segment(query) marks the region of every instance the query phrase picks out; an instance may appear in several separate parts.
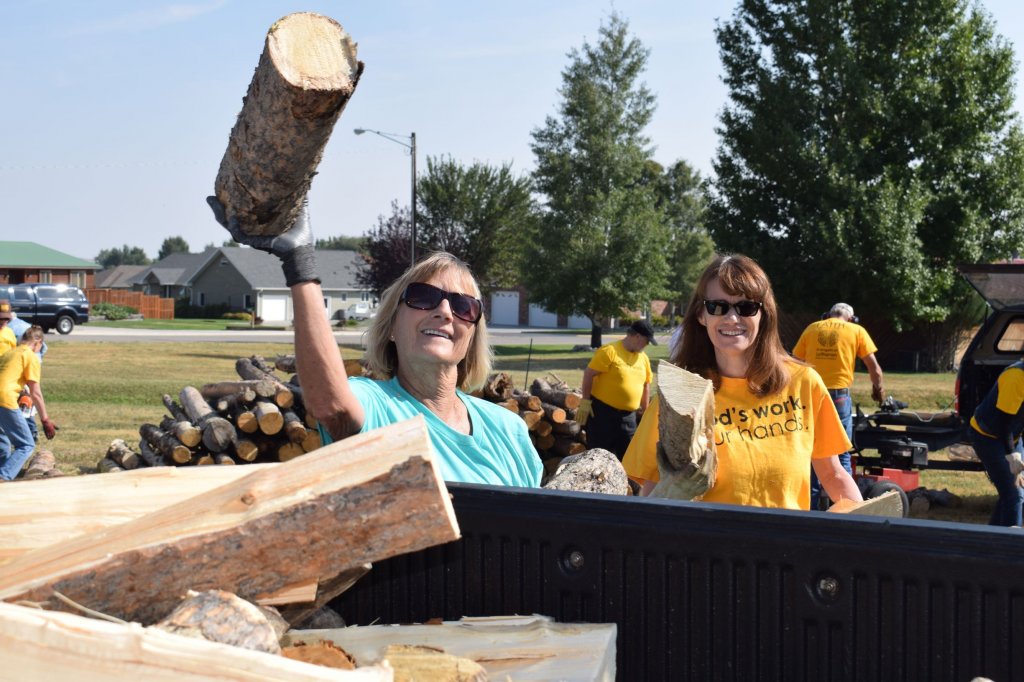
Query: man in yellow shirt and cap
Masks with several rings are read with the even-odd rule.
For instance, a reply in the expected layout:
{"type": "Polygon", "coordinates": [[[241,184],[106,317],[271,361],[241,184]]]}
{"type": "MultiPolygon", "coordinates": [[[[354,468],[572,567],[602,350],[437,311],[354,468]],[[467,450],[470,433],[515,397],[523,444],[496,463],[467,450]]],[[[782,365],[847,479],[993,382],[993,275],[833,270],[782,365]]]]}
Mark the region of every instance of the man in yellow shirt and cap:
{"type": "Polygon", "coordinates": [[[8,299],[0,299],[0,356],[12,349],[17,345],[17,339],[14,333],[9,326],[9,322],[14,318],[12,307],[8,299]]]}

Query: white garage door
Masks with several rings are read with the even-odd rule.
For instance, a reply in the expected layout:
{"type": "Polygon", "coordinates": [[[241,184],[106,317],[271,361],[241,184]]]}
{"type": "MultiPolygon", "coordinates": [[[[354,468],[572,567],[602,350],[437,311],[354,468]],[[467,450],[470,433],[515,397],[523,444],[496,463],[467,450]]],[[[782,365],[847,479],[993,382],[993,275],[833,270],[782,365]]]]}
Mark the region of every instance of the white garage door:
{"type": "Polygon", "coordinates": [[[287,321],[287,295],[274,295],[264,294],[261,298],[261,310],[260,315],[264,321],[287,321]]]}
{"type": "Polygon", "coordinates": [[[506,325],[515,326],[519,324],[519,292],[495,292],[491,294],[491,303],[489,324],[494,325],[506,325]]]}
{"type": "Polygon", "coordinates": [[[536,327],[557,328],[557,314],[548,312],[536,304],[531,304],[529,310],[529,326],[536,327]]]}
{"type": "Polygon", "coordinates": [[[592,325],[590,319],[584,316],[572,316],[568,318],[568,327],[574,329],[591,329],[592,325]]]}

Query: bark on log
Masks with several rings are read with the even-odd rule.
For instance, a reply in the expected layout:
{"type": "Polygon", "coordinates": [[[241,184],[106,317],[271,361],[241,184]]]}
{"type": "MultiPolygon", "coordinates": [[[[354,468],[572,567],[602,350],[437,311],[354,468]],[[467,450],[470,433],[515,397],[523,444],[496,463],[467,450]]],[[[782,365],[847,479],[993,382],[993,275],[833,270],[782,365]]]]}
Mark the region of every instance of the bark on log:
{"type": "Polygon", "coordinates": [[[295,13],[282,18],[269,29],[263,51],[229,140],[215,183],[215,195],[223,207],[227,218],[235,217],[247,233],[257,235],[278,235],[294,224],[334,125],[356,87],[364,65],[356,60],[356,45],[337,22],[327,17],[311,13],[295,13]]]}
{"type": "Polygon", "coordinates": [[[511,398],[509,399],[497,402],[496,404],[518,415],[520,411],[518,402],[515,399],[511,398]]]}
{"type": "Polygon", "coordinates": [[[535,442],[536,448],[539,450],[548,450],[555,444],[555,436],[549,433],[548,435],[542,436],[537,436],[535,442]]]}
{"type": "Polygon", "coordinates": [[[50,450],[39,449],[32,457],[29,461],[26,470],[22,476],[22,480],[34,480],[47,477],[51,477],[57,472],[55,455],[50,450]]]}
{"type": "Polygon", "coordinates": [[[217,642],[250,650],[279,654],[281,650],[276,633],[263,612],[255,605],[229,592],[222,590],[209,590],[201,592],[189,591],[184,600],[169,614],[152,627],[174,634],[217,642]]]}
{"type": "Polygon", "coordinates": [[[274,376],[268,374],[255,365],[250,358],[239,358],[236,362],[236,372],[244,379],[255,381],[268,381],[273,384],[274,390],[272,394],[275,404],[283,408],[291,407],[295,403],[294,391],[274,376]]]}
{"type": "Polygon", "coordinates": [[[202,431],[202,442],[211,452],[223,452],[237,441],[237,435],[235,429],[227,420],[218,416],[206,401],[198,390],[190,386],[186,386],[180,390],[179,398],[186,413],[190,418],[202,431]]]}
{"type": "Polygon", "coordinates": [[[534,395],[540,397],[543,402],[551,404],[563,408],[575,410],[579,405],[582,398],[581,393],[565,389],[555,387],[544,380],[539,378],[534,380],[530,388],[530,392],[534,395]]]}
{"type": "Polygon", "coordinates": [[[482,389],[484,399],[495,403],[506,401],[512,397],[513,385],[512,380],[509,374],[505,372],[498,372],[490,375],[487,380],[482,389]]]}
{"type": "Polygon", "coordinates": [[[225,381],[202,385],[200,393],[204,399],[208,401],[228,396],[234,396],[241,402],[250,403],[259,397],[269,398],[275,395],[276,388],[274,383],[265,377],[239,381],[225,381]]]}
{"type": "Polygon", "coordinates": [[[553,433],[554,425],[549,421],[543,419],[534,425],[533,432],[539,437],[545,437],[553,433]]]}
{"type": "MultiPolygon", "coordinates": [[[[48,601],[59,610],[69,608],[51,598],[54,590],[89,608],[127,620],[151,624],[169,613],[186,590],[226,589],[246,599],[371,562],[457,539],[459,535],[455,515],[422,416],[346,439],[288,463],[261,470],[177,505],[171,519],[164,510],[107,529],[103,534],[82,536],[25,554],[0,569],[0,600],[48,601]]],[[[215,470],[232,472],[249,467],[210,467],[215,470]]]]}
{"type": "Polygon", "coordinates": [[[226,453],[215,453],[213,457],[217,465],[226,466],[235,465],[236,463],[235,459],[230,455],[226,453]]]}
{"type": "Polygon", "coordinates": [[[580,454],[564,457],[555,474],[543,487],[548,489],[621,495],[630,495],[627,474],[615,454],[600,448],[594,448],[580,454]]]}
{"type": "Polygon", "coordinates": [[[176,636],[153,628],[144,628],[134,623],[115,623],[68,613],[58,613],[3,602],[0,606],[0,656],[4,663],[4,678],[14,680],[74,680],[78,682],[109,682],[113,680],[144,680],[148,682],[225,682],[265,682],[269,680],[288,680],[292,682],[325,682],[329,680],[348,680],[352,682],[391,681],[393,672],[380,666],[362,667],[353,671],[331,670],[312,666],[280,656],[216,644],[199,639],[176,636]]]}
{"type": "Polygon", "coordinates": [[[714,395],[712,382],[665,361],[661,361],[658,366],[659,434],[657,456],[660,480],[650,496],[687,500],[702,495],[714,485],[717,468],[714,446],[714,395]]]}
{"type": "Polygon", "coordinates": [[[192,451],[171,435],[164,432],[155,425],[146,423],[141,425],[139,429],[140,436],[146,441],[155,452],[162,456],[165,461],[177,464],[184,464],[189,462],[193,455],[192,451]]]}
{"type": "Polygon", "coordinates": [[[570,420],[568,420],[561,423],[553,425],[553,433],[560,435],[566,435],[574,438],[578,437],[582,429],[578,422],[570,420]]]}
{"type": "Polygon", "coordinates": [[[189,422],[189,418],[179,404],[168,394],[162,394],[162,401],[168,411],[175,421],[189,422]]]}
{"type": "Polygon", "coordinates": [[[575,440],[569,436],[555,435],[555,441],[550,449],[553,454],[563,457],[567,457],[585,452],[587,449],[585,445],[575,440]]]}
{"type": "Polygon", "coordinates": [[[534,411],[525,411],[521,412],[521,416],[526,424],[529,430],[534,430],[539,423],[543,420],[544,415],[543,410],[538,409],[534,411]]]}
{"type": "Polygon", "coordinates": [[[100,473],[106,473],[121,472],[125,470],[107,457],[102,457],[97,464],[97,471],[100,473]]]}
{"type": "Polygon", "coordinates": [[[133,469],[139,466],[140,459],[138,454],[133,451],[123,439],[115,439],[109,445],[105,456],[124,469],[133,469]]]}
{"type": "Polygon", "coordinates": [[[296,413],[292,410],[282,410],[281,413],[284,423],[284,433],[290,442],[301,444],[307,435],[307,429],[296,413]]]}
{"type": "Polygon", "coordinates": [[[566,410],[561,407],[548,403],[544,403],[542,407],[546,418],[554,424],[562,423],[567,420],[566,410]]]}
{"type": "Polygon", "coordinates": [[[277,370],[290,374],[295,374],[297,370],[296,360],[294,354],[288,355],[278,355],[275,357],[274,366],[277,370]]]}
{"type": "Polygon", "coordinates": [[[159,425],[160,429],[174,436],[186,446],[192,448],[198,446],[202,438],[201,430],[189,421],[181,421],[171,417],[165,417],[159,425]]]}
{"type": "Polygon", "coordinates": [[[519,391],[514,391],[512,397],[516,399],[522,411],[537,411],[542,409],[542,401],[540,397],[527,393],[519,391]]]}

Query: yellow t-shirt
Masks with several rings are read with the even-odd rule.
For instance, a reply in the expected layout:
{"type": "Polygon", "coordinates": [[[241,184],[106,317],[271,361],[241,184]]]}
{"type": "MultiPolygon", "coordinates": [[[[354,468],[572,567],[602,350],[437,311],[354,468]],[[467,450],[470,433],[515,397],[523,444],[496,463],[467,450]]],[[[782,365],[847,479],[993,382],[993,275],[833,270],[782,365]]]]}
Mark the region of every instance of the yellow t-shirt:
{"type": "Polygon", "coordinates": [[[18,409],[18,399],[25,384],[29,381],[40,382],[40,360],[28,345],[20,345],[0,357],[0,407],[8,409],[18,409]]]}
{"type": "Polygon", "coordinates": [[[832,318],[812,323],[805,329],[792,352],[794,356],[813,365],[829,389],[848,388],[852,385],[856,358],[863,358],[872,353],[877,352],[877,348],[865,329],[860,325],[837,318],[832,318]]]}
{"type": "Polygon", "coordinates": [[[13,331],[9,326],[4,326],[0,331],[0,356],[16,347],[17,343],[17,339],[13,331]]]}
{"type": "MultiPolygon", "coordinates": [[[[849,450],[851,446],[832,402],[819,375],[810,367],[790,363],[791,380],[788,386],[776,395],[758,397],[749,390],[745,379],[722,378],[720,387],[715,394],[715,432],[717,471],[715,484],[701,499],[707,502],[809,510],[811,460],[833,456],[849,450]]],[[[656,397],[646,412],[623,458],[623,464],[630,477],[659,481],[656,453],[658,438],[658,407],[656,397]]]]}
{"type": "Polygon", "coordinates": [[[603,346],[596,351],[587,367],[600,373],[592,379],[591,396],[616,409],[630,411],[638,409],[645,385],[650,383],[653,376],[648,356],[643,352],[631,352],[625,349],[621,340],[614,343],[603,346]]]}
{"type": "MultiPolygon", "coordinates": [[[[1017,366],[1010,366],[998,376],[995,387],[996,393],[994,406],[992,406],[988,395],[979,407],[983,409],[987,406],[993,407],[997,410],[1007,415],[1017,415],[1024,405],[1024,369],[1017,366]]],[[[979,423],[975,415],[971,416],[970,425],[981,434],[994,438],[999,436],[988,433],[979,423]]]]}

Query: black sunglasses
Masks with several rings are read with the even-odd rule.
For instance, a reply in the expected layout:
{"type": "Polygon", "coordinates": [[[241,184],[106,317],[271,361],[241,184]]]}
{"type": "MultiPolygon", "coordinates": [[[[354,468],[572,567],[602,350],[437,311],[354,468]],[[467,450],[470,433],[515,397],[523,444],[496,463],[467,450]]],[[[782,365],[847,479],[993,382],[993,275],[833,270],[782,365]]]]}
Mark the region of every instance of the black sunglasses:
{"type": "Polygon", "coordinates": [[[708,314],[714,316],[723,316],[727,314],[730,308],[733,308],[740,317],[750,317],[755,316],[761,309],[763,305],[759,302],[744,300],[738,301],[733,303],[723,300],[703,300],[703,304],[708,314]]]}
{"type": "Polygon", "coordinates": [[[453,316],[470,323],[478,323],[482,313],[482,304],[480,300],[465,294],[449,292],[426,283],[415,282],[408,285],[401,299],[410,308],[421,310],[432,310],[439,306],[442,300],[448,299],[453,316]]]}

